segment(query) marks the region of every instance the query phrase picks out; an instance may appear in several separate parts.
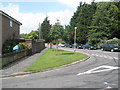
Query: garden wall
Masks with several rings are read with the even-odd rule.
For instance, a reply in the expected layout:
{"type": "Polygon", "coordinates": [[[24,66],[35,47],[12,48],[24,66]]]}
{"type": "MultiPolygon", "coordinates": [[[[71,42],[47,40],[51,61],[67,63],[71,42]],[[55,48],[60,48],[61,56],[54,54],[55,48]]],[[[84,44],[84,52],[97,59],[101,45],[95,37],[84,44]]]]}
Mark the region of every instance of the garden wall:
{"type": "Polygon", "coordinates": [[[36,53],[40,53],[45,47],[45,45],[44,41],[35,40],[29,39],[25,39],[25,42],[29,45],[27,46],[32,47],[32,54],[36,53]]]}
{"type": "Polygon", "coordinates": [[[9,64],[10,63],[15,61],[26,56],[31,54],[32,50],[32,49],[27,50],[26,49],[22,50],[16,51],[2,55],[2,58],[0,58],[0,62],[2,62],[2,67],[9,64]]]}
{"type": "Polygon", "coordinates": [[[1,64],[2,61],[2,65],[0,65],[0,67],[0,69],[4,66],[9,64],[10,63],[15,61],[28,55],[35,54],[36,53],[40,53],[45,47],[45,43],[43,41],[39,41],[28,39],[24,41],[27,43],[31,48],[32,46],[32,48],[28,50],[24,49],[25,50],[20,50],[12,52],[2,55],[2,57],[0,57],[0,63],[1,64]]]}

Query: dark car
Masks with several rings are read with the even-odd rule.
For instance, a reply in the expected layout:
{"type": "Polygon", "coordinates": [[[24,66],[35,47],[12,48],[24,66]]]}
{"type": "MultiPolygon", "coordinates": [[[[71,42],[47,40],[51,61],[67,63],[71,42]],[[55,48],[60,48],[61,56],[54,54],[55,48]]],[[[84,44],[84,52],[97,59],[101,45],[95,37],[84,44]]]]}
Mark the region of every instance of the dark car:
{"type": "Polygon", "coordinates": [[[105,44],[101,46],[101,50],[104,50],[102,51],[106,50],[107,52],[107,50],[112,52],[116,51],[120,51],[120,46],[118,46],[115,44],[105,44]]]}
{"type": "Polygon", "coordinates": [[[64,43],[65,47],[69,47],[71,45],[69,44],[66,43],[65,45],[64,43]]]}
{"type": "Polygon", "coordinates": [[[75,42],[73,45],[72,43],[73,49],[74,47],[77,48],[78,46],[77,42],[76,44],[75,42]]]}
{"type": "Polygon", "coordinates": [[[73,44],[68,47],[73,48],[75,48],[73,47],[78,48],[78,44],[76,43],[73,44]]]}
{"type": "Polygon", "coordinates": [[[74,46],[71,44],[70,43],[69,48],[72,48],[74,46]]]}
{"type": "Polygon", "coordinates": [[[84,46],[83,44],[83,49],[96,50],[98,48],[94,46],[89,44],[85,44],[84,46]]]}

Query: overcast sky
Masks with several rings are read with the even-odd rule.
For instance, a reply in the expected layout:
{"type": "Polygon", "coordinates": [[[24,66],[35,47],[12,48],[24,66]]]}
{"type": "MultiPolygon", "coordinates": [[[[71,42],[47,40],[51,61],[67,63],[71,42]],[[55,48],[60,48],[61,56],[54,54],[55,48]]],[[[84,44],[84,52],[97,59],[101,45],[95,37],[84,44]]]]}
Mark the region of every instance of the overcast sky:
{"type": "MultiPolygon", "coordinates": [[[[0,0],[0,10],[1,10],[8,14],[22,23],[21,30],[20,28],[20,33],[28,33],[32,31],[33,30],[37,30],[39,23],[42,23],[46,16],[48,16],[48,20],[49,18],[51,24],[54,24],[56,21],[56,19],[59,19],[61,24],[64,25],[69,24],[69,22],[71,18],[72,17],[74,12],[75,12],[77,7],[81,1],[84,2],[90,3],[90,2],[94,0],[0,0]]],[[[95,0],[96,2],[101,1],[110,1],[108,0],[95,0]]]]}

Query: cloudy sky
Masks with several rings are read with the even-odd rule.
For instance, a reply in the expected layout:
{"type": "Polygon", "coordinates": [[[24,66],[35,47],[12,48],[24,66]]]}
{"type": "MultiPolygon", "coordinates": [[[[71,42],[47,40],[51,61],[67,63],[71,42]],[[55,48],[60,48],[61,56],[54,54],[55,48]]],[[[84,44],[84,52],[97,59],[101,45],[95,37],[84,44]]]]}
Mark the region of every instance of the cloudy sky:
{"type": "MultiPolygon", "coordinates": [[[[59,19],[61,24],[64,25],[69,24],[70,19],[73,15],[73,14],[76,10],[77,7],[81,1],[84,2],[91,3],[89,2],[94,1],[92,0],[0,0],[0,10],[1,10],[8,14],[22,23],[21,30],[20,28],[20,33],[28,33],[32,31],[30,30],[37,30],[39,23],[42,23],[46,16],[48,16],[48,20],[49,18],[51,24],[54,24],[56,21],[56,19],[59,19]]],[[[108,0],[94,0],[96,1],[98,2],[99,1],[110,1],[108,0]]]]}

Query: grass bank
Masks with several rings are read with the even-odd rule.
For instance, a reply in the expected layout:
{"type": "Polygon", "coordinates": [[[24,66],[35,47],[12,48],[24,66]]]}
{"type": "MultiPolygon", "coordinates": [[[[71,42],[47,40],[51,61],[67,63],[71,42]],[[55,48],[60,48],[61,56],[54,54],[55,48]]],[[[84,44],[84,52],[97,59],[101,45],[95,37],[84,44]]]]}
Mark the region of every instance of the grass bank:
{"type": "Polygon", "coordinates": [[[84,59],[88,57],[86,54],[78,53],[74,52],[76,53],[73,52],[61,50],[58,50],[58,54],[60,55],[56,55],[56,53],[55,49],[49,49],[43,53],[42,56],[39,57],[36,61],[37,62],[35,62],[29,67],[24,71],[34,71],[48,69],[61,66],[63,65],[70,64],[70,63],[84,59]]]}

